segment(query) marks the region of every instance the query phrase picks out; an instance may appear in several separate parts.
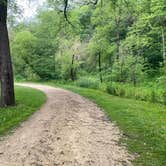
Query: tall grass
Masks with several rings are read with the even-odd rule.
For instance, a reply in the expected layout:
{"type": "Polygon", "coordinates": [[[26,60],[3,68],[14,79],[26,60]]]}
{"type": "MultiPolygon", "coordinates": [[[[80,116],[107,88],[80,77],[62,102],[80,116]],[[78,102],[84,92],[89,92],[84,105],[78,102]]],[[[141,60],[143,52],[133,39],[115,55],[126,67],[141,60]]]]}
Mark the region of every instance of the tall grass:
{"type": "Polygon", "coordinates": [[[81,87],[86,88],[99,89],[99,80],[95,79],[97,78],[89,77],[83,77],[79,79],[75,82],[75,85],[81,87]]]}
{"type": "Polygon", "coordinates": [[[128,84],[121,84],[115,83],[111,83],[107,85],[107,89],[106,89],[108,93],[113,95],[122,97],[131,98],[138,100],[147,101],[153,102],[166,104],[166,90],[160,88],[152,87],[135,87],[128,84]]]}
{"type": "Polygon", "coordinates": [[[74,85],[85,88],[98,89],[102,91],[106,92],[113,95],[128,98],[132,98],[137,100],[146,101],[157,103],[161,103],[166,105],[166,86],[165,89],[162,87],[161,86],[159,87],[156,85],[151,84],[153,85],[140,86],[134,87],[133,85],[124,83],[110,82],[112,83],[107,82],[102,84],[100,82],[97,78],[93,77],[81,77],[81,78],[77,80],[74,84],[74,85]]]}

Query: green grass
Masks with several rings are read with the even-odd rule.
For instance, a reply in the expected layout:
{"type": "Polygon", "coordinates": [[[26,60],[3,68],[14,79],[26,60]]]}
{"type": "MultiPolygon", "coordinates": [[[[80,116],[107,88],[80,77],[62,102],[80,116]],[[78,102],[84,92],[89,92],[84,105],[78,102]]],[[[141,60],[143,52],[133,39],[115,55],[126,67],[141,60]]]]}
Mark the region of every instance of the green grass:
{"type": "MultiPolygon", "coordinates": [[[[106,93],[96,90],[89,89],[72,86],[63,85],[57,85],[67,89],[68,89],[90,99],[95,102],[104,109],[106,113],[111,120],[116,122],[116,123],[124,134],[123,142],[127,143],[129,151],[133,153],[137,153],[139,157],[136,158],[134,162],[135,165],[152,166],[164,166],[166,163],[166,106],[158,104],[153,104],[148,102],[140,101],[112,96],[106,93]]],[[[55,84],[51,84],[49,85],[56,86],[55,84]]]]}
{"type": "Polygon", "coordinates": [[[20,87],[16,86],[15,93],[16,91],[16,102],[17,102],[15,107],[11,107],[4,109],[0,108],[0,136],[1,136],[7,133],[12,129],[16,127],[22,122],[25,120],[36,111],[40,108],[43,103],[45,102],[46,98],[45,94],[43,92],[33,89],[24,87],[20,87]]]}

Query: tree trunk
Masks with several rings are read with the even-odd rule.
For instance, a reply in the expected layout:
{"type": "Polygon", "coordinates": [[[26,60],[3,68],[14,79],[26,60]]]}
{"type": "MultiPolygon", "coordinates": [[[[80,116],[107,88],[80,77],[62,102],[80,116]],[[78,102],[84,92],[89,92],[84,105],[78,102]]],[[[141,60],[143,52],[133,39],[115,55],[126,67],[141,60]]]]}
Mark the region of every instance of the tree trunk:
{"type": "Polygon", "coordinates": [[[133,75],[133,79],[132,77],[133,80],[133,84],[135,88],[137,84],[136,76],[135,69],[133,69],[133,74],[132,72],[133,75]]]}
{"type": "Polygon", "coordinates": [[[0,2],[0,72],[1,90],[1,97],[0,104],[2,107],[13,106],[15,103],[14,87],[13,72],[11,59],[10,52],[9,40],[7,26],[7,0],[2,1],[4,2],[0,2]]]}
{"type": "MultiPolygon", "coordinates": [[[[119,60],[120,56],[120,39],[119,30],[117,30],[117,43],[116,41],[117,45],[117,60],[119,60]]],[[[118,28],[117,27],[117,29],[118,29],[118,28]]]]}
{"type": "Polygon", "coordinates": [[[163,53],[163,57],[164,65],[166,62],[166,54],[165,43],[165,39],[163,26],[161,26],[162,40],[163,53]]]}
{"type": "Polygon", "coordinates": [[[72,64],[71,69],[71,80],[74,81],[75,81],[75,74],[74,65],[75,55],[73,53],[72,59],[72,63],[71,66],[72,64]]]}
{"type": "Polygon", "coordinates": [[[100,82],[102,83],[103,82],[102,73],[101,60],[101,53],[99,52],[98,56],[98,60],[99,70],[100,82]]]}
{"type": "MultiPolygon", "coordinates": [[[[116,31],[116,37],[117,51],[117,57],[116,57],[118,61],[121,55],[120,48],[121,43],[120,34],[120,29],[121,15],[121,11],[119,8],[118,15],[117,17],[115,13],[115,17],[116,31]]],[[[116,14],[116,9],[115,12],[116,14]]]]}

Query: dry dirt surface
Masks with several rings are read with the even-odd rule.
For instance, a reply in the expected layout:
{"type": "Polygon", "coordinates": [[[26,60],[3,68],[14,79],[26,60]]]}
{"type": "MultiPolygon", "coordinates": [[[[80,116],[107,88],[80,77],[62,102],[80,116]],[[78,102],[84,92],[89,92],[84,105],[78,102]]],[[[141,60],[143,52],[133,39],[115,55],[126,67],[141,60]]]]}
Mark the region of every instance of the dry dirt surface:
{"type": "Polygon", "coordinates": [[[65,90],[42,85],[32,84],[21,84],[21,86],[26,86],[38,89],[42,91],[46,94],[48,99],[45,105],[25,122],[11,135],[6,136],[0,143],[0,166],[132,166],[131,161],[133,157],[129,154],[124,146],[119,145],[119,139],[121,138],[121,134],[116,125],[108,121],[103,111],[92,102],[72,92],[65,90]]]}

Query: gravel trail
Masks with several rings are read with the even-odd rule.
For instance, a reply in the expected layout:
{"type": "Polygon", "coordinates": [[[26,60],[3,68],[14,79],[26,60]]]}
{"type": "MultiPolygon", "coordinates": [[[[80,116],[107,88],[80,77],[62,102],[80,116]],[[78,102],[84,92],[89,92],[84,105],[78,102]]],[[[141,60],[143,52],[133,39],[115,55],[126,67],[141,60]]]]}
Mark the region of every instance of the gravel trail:
{"type": "Polygon", "coordinates": [[[76,94],[69,91],[53,87],[27,83],[29,84],[19,84],[22,86],[26,86],[38,89],[44,92],[47,96],[47,101],[43,107],[39,111],[34,114],[25,122],[11,135],[6,136],[0,143],[0,166],[132,166],[131,161],[133,157],[128,153],[125,147],[119,145],[119,139],[121,138],[121,134],[116,125],[108,121],[103,111],[92,102],[76,94]]]}

